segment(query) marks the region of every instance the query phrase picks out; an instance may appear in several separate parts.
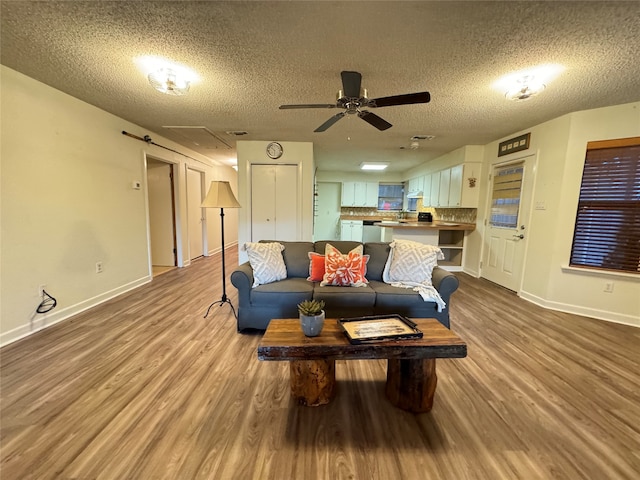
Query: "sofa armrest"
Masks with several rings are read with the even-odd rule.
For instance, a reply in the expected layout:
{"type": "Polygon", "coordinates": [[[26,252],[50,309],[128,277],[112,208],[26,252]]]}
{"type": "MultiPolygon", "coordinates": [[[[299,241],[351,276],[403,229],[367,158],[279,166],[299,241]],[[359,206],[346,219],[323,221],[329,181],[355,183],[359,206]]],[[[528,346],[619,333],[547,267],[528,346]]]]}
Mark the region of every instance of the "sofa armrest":
{"type": "Polygon", "coordinates": [[[451,294],[459,287],[459,279],[452,273],[436,265],[432,273],[432,284],[438,291],[440,295],[448,306],[451,294]]]}
{"type": "Polygon", "coordinates": [[[238,300],[240,305],[249,305],[250,301],[250,293],[254,280],[253,271],[249,262],[245,262],[237,267],[231,274],[231,283],[238,289],[238,300]]]}

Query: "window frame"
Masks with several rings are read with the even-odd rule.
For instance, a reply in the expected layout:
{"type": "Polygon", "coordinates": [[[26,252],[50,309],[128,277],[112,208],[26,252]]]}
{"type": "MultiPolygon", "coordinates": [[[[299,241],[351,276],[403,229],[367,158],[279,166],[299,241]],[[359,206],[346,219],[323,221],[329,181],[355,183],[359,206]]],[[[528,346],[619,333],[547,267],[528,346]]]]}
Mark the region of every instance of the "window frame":
{"type": "Polygon", "coordinates": [[[635,275],[640,274],[640,137],[588,142],[581,181],[569,260],[569,267],[635,275]]]}

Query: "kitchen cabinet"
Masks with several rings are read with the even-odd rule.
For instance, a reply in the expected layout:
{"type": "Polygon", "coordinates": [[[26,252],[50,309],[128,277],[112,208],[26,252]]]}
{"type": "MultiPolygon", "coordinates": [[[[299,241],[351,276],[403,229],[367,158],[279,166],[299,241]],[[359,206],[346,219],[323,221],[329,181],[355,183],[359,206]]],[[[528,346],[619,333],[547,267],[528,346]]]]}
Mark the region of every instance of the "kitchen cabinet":
{"type": "Polygon", "coordinates": [[[363,222],[360,220],[341,220],[341,233],[340,240],[355,241],[362,242],[363,236],[363,222]]]}
{"type": "Polygon", "coordinates": [[[346,207],[377,207],[378,199],[378,182],[343,182],[342,187],[341,206],[346,207]]]}
{"type": "Polygon", "coordinates": [[[431,174],[431,188],[429,200],[429,206],[434,207],[440,206],[439,205],[440,179],[440,172],[435,172],[431,174]]]}
{"type": "Polygon", "coordinates": [[[438,206],[440,207],[449,206],[450,173],[450,169],[446,169],[440,172],[439,192],[438,199],[438,206]]]}
{"type": "Polygon", "coordinates": [[[424,176],[413,178],[408,181],[407,191],[408,189],[407,196],[412,197],[423,196],[424,176]]]}
{"type": "Polygon", "coordinates": [[[480,163],[465,163],[428,175],[427,178],[430,177],[430,191],[425,186],[423,203],[425,207],[456,208],[477,208],[479,203],[479,189],[476,184],[477,180],[475,176],[480,173],[481,167],[480,163]],[[470,178],[474,181],[463,181],[470,178]]]}
{"type": "Polygon", "coordinates": [[[423,176],[423,206],[428,207],[430,203],[431,191],[431,174],[423,176]]]}
{"type": "Polygon", "coordinates": [[[461,206],[462,183],[463,173],[463,165],[458,165],[449,169],[450,175],[449,187],[448,196],[448,207],[457,207],[461,206]]]}

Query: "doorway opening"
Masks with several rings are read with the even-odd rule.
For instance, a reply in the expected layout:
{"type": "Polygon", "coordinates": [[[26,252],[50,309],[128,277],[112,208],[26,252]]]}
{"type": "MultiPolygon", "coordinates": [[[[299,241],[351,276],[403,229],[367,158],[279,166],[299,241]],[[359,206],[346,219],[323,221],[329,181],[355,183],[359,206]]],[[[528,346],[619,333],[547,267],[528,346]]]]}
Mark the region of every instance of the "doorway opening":
{"type": "Polygon", "coordinates": [[[174,177],[174,164],[166,162],[156,158],[146,157],[148,217],[148,223],[150,274],[154,277],[178,267],[178,257],[175,184],[174,177]]]}

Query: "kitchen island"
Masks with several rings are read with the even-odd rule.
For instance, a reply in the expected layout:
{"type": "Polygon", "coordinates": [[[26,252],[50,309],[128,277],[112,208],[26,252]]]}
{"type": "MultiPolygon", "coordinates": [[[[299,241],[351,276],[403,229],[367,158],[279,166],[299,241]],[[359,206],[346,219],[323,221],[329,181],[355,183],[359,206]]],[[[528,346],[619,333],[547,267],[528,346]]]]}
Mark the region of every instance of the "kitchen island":
{"type": "Polygon", "coordinates": [[[437,262],[440,266],[450,271],[462,271],[465,237],[476,228],[475,224],[449,222],[427,222],[401,221],[386,221],[376,222],[382,229],[382,241],[390,241],[397,239],[410,240],[425,244],[439,246],[445,256],[445,260],[437,262]]]}

